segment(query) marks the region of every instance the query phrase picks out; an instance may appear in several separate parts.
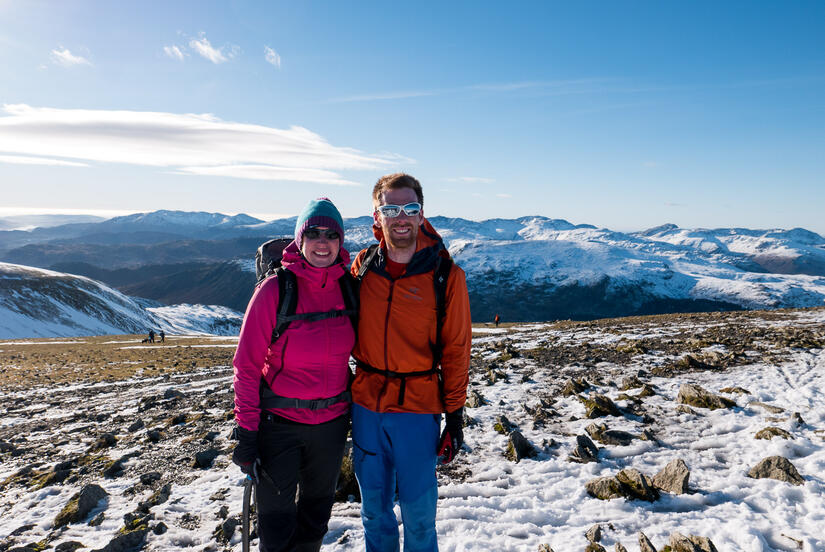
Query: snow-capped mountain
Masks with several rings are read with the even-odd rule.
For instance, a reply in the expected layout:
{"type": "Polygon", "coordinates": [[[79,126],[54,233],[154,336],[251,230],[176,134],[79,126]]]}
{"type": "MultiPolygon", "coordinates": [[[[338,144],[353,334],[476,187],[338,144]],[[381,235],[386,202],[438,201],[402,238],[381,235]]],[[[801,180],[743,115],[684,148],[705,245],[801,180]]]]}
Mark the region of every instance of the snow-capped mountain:
{"type": "MultiPolygon", "coordinates": [[[[478,221],[438,216],[430,218],[458,263],[467,273],[473,317],[476,321],[490,320],[496,312],[509,321],[577,319],[689,311],[821,306],[825,300],[825,237],[803,229],[683,229],[670,224],[638,232],[622,232],[540,216],[478,221]]],[[[235,261],[249,261],[260,243],[273,236],[291,236],[295,218],[263,222],[241,214],[231,218],[221,214],[160,211],[112,219],[93,225],[69,225],[43,231],[62,233],[62,240],[46,239],[42,233],[0,232],[0,252],[21,234],[28,234],[29,245],[6,251],[0,260],[87,275],[130,294],[151,298],[167,304],[208,303],[244,310],[255,278],[245,278],[235,261]],[[78,226],[84,226],[83,236],[74,237],[78,226]]],[[[371,216],[345,219],[346,247],[352,254],[374,242],[371,216]]]]}
{"type": "Polygon", "coordinates": [[[18,265],[0,263],[0,339],[40,337],[64,337],[107,334],[144,333],[151,329],[158,331],[162,329],[170,333],[222,334],[229,335],[238,332],[241,320],[241,314],[222,306],[180,305],[165,307],[134,299],[89,278],[18,265]]]}

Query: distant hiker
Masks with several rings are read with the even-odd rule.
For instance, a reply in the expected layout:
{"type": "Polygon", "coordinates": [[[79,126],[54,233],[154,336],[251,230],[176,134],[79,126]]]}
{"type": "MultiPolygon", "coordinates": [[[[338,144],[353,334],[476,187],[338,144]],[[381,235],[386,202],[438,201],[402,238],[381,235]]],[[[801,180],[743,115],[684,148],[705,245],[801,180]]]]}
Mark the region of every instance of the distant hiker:
{"type": "Polygon", "coordinates": [[[496,328],[498,328],[500,321],[500,317],[498,313],[494,315],[494,323],[496,328]]]}
{"type": "Polygon", "coordinates": [[[150,343],[154,343],[155,341],[155,331],[150,329],[148,333],[148,338],[150,343]]]}
{"type": "Polygon", "coordinates": [[[380,243],[358,253],[351,271],[361,279],[357,343],[352,355],[356,361],[356,374],[352,385],[354,468],[362,497],[361,513],[367,552],[398,551],[399,531],[393,506],[396,484],[403,522],[405,552],[436,551],[437,461],[450,462],[463,444],[463,406],[466,400],[471,344],[470,306],[464,270],[453,264],[440,236],[423,216],[423,194],[419,181],[401,173],[380,177],[373,190],[373,233],[380,243]],[[441,412],[446,412],[446,426],[439,439],[441,412]]]}
{"type": "Polygon", "coordinates": [[[160,340],[161,343],[165,342],[165,334],[164,330],[160,330],[159,334],[160,340]]]}
{"type": "Polygon", "coordinates": [[[354,293],[354,281],[346,269],[350,254],[342,247],[344,240],[343,219],[331,200],[321,198],[309,202],[296,221],[294,240],[284,249],[280,267],[256,287],[245,314],[234,359],[234,388],[238,443],[233,452],[232,460],[256,482],[258,531],[261,551],[318,551],[326,534],[349,427],[349,358],[355,339],[352,317],[356,315],[355,307],[346,310],[345,285],[351,299],[354,293]],[[296,489],[300,489],[296,505],[296,489]]]}

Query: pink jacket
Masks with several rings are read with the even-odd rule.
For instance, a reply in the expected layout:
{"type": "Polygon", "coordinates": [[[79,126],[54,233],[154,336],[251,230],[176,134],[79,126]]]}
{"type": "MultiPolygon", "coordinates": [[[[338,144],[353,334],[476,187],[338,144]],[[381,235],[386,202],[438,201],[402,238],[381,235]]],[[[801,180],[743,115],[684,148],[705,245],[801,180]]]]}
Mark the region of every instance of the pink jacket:
{"type": "MultiPolygon", "coordinates": [[[[335,396],[347,388],[350,373],[348,363],[355,337],[349,317],[338,317],[314,322],[294,321],[275,343],[270,346],[272,332],[276,323],[278,299],[278,285],[276,276],[271,276],[258,285],[249,303],[241,328],[238,346],[233,360],[235,401],[234,413],[238,424],[248,430],[257,430],[260,418],[259,389],[262,375],[276,394],[286,397],[302,399],[321,399],[335,396]]],[[[345,307],[338,279],[344,275],[349,259],[347,251],[342,248],[339,253],[343,261],[326,268],[318,268],[311,265],[302,257],[296,244],[292,242],[284,250],[282,265],[297,276],[298,302],[296,313],[322,312],[345,307]]],[[[322,410],[296,409],[276,409],[271,411],[280,416],[301,423],[316,424],[331,420],[347,412],[350,404],[343,402],[322,410]]]]}

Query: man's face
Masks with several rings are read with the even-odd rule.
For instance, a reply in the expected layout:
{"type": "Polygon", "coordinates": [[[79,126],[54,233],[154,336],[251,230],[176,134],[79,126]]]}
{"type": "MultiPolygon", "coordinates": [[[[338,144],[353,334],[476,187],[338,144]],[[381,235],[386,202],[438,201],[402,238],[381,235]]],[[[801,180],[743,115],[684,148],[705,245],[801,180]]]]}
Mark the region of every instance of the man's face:
{"type": "MultiPolygon", "coordinates": [[[[385,239],[389,247],[396,249],[406,249],[415,247],[419,227],[423,220],[423,208],[417,215],[408,216],[402,211],[397,217],[391,218],[382,215],[377,211],[373,212],[375,223],[381,228],[385,239]]],[[[404,205],[419,202],[414,190],[410,188],[388,189],[381,194],[377,207],[383,205],[404,205]]]]}

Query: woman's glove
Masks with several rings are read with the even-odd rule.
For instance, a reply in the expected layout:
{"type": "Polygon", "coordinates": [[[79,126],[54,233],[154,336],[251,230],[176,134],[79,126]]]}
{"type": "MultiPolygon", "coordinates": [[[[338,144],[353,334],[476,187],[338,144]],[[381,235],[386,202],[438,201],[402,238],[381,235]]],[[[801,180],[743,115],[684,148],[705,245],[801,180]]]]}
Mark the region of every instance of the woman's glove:
{"type": "Polygon", "coordinates": [[[437,451],[440,463],[449,463],[456,456],[464,441],[463,434],[463,406],[455,411],[446,413],[445,418],[445,427],[441,435],[437,451]]]}
{"type": "Polygon", "coordinates": [[[234,436],[238,441],[232,455],[232,461],[240,467],[241,471],[257,480],[257,472],[256,467],[259,462],[258,457],[258,452],[257,431],[247,430],[239,426],[234,429],[234,436]]]}

